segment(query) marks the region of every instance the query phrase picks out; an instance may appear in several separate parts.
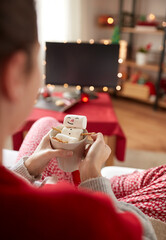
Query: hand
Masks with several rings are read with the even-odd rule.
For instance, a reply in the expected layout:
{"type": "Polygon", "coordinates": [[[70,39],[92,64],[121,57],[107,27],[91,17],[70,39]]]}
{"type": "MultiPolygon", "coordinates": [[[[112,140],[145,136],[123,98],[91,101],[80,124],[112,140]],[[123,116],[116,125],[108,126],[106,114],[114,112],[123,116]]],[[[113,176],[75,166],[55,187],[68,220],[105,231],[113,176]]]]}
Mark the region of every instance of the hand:
{"type": "Polygon", "coordinates": [[[105,144],[103,136],[101,133],[99,133],[95,135],[90,136],[93,138],[94,142],[88,149],[84,160],[82,161],[81,162],[79,168],[80,173],[81,181],[84,181],[88,179],[93,178],[100,177],[101,175],[101,170],[104,164],[108,158],[111,152],[111,151],[110,147],[106,144],[105,144]]]}
{"type": "Polygon", "coordinates": [[[44,136],[40,143],[33,154],[25,161],[25,165],[28,170],[29,174],[33,176],[37,176],[41,174],[47,166],[49,162],[52,158],[59,157],[70,157],[74,154],[72,153],[74,152],[62,149],[52,149],[50,142],[49,133],[48,134],[44,136]]]}

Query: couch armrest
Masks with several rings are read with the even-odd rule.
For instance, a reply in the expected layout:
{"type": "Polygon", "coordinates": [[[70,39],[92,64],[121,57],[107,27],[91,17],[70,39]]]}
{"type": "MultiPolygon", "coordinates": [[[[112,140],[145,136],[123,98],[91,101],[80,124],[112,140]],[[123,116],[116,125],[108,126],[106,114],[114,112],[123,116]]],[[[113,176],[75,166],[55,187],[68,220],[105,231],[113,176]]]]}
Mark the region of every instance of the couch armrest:
{"type": "Polygon", "coordinates": [[[16,161],[18,155],[18,151],[10,150],[7,149],[3,149],[2,153],[3,165],[7,167],[11,167],[16,161]]]}
{"type": "Polygon", "coordinates": [[[137,170],[138,171],[140,172],[144,170],[143,169],[129,168],[125,167],[109,166],[110,167],[106,167],[102,168],[101,172],[102,176],[107,178],[109,179],[115,176],[119,176],[121,175],[128,174],[132,173],[137,170]]]}

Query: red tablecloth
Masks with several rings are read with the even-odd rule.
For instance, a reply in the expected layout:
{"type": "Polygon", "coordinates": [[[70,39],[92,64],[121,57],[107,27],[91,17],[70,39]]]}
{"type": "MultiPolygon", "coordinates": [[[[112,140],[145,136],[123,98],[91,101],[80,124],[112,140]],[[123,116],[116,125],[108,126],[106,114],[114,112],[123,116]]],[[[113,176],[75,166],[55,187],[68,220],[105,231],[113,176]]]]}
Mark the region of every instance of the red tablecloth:
{"type": "Polygon", "coordinates": [[[89,102],[85,103],[80,102],[65,112],[58,112],[44,109],[34,108],[26,121],[25,125],[13,136],[14,150],[18,150],[23,140],[23,136],[22,132],[29,130],[32,124],[37,120],[42,117],[49,116],[56,118],[60,122],[62,123],[65,115],[68,114],[75,114],[88,116],[87,117],[88,122],[87,129],[90,132],[100,132],[108,136],[115,135],[117,136],[116,151],[116,156],[119,161],[124,161],[126,143],[126,139],[122,130],[119,124],[116,116],[113,109],[112,103],[110,97],[107,93],[99,93],[97,99],[91,100],[89,102]]]}

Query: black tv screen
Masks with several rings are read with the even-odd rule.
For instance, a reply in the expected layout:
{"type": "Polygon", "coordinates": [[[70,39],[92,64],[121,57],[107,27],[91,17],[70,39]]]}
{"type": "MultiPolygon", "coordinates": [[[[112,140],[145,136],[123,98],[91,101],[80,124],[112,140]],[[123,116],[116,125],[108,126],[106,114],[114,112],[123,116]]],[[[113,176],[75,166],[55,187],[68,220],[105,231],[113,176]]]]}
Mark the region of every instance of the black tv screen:
{"type": "Polygon", "coordinates": [[[119,55],[119,44],[111,44],[107,45],[94,43],[95,44],[83,43],[80,44],[76,43],[65,43],[47,42],[46,45],[47,50],[46,51],[46,84],[62,85],[66,83],[69,85],[74,86],[79,85],[83,87],[88,86],[101,87],[106,86],[114,89],[117,85],[118,61],[119,55]]]}

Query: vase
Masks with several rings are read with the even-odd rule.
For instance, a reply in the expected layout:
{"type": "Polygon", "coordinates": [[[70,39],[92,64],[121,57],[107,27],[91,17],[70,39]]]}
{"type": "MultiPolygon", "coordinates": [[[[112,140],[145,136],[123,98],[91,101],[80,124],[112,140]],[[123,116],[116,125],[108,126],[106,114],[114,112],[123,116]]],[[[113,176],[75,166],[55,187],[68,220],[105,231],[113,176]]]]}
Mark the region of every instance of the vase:
{"type": "Polygon", "coordinates": [[[137,52],[136,55],[136,64],[139,65],[143,65],[147,63],[147,53],[137,52]]]}

